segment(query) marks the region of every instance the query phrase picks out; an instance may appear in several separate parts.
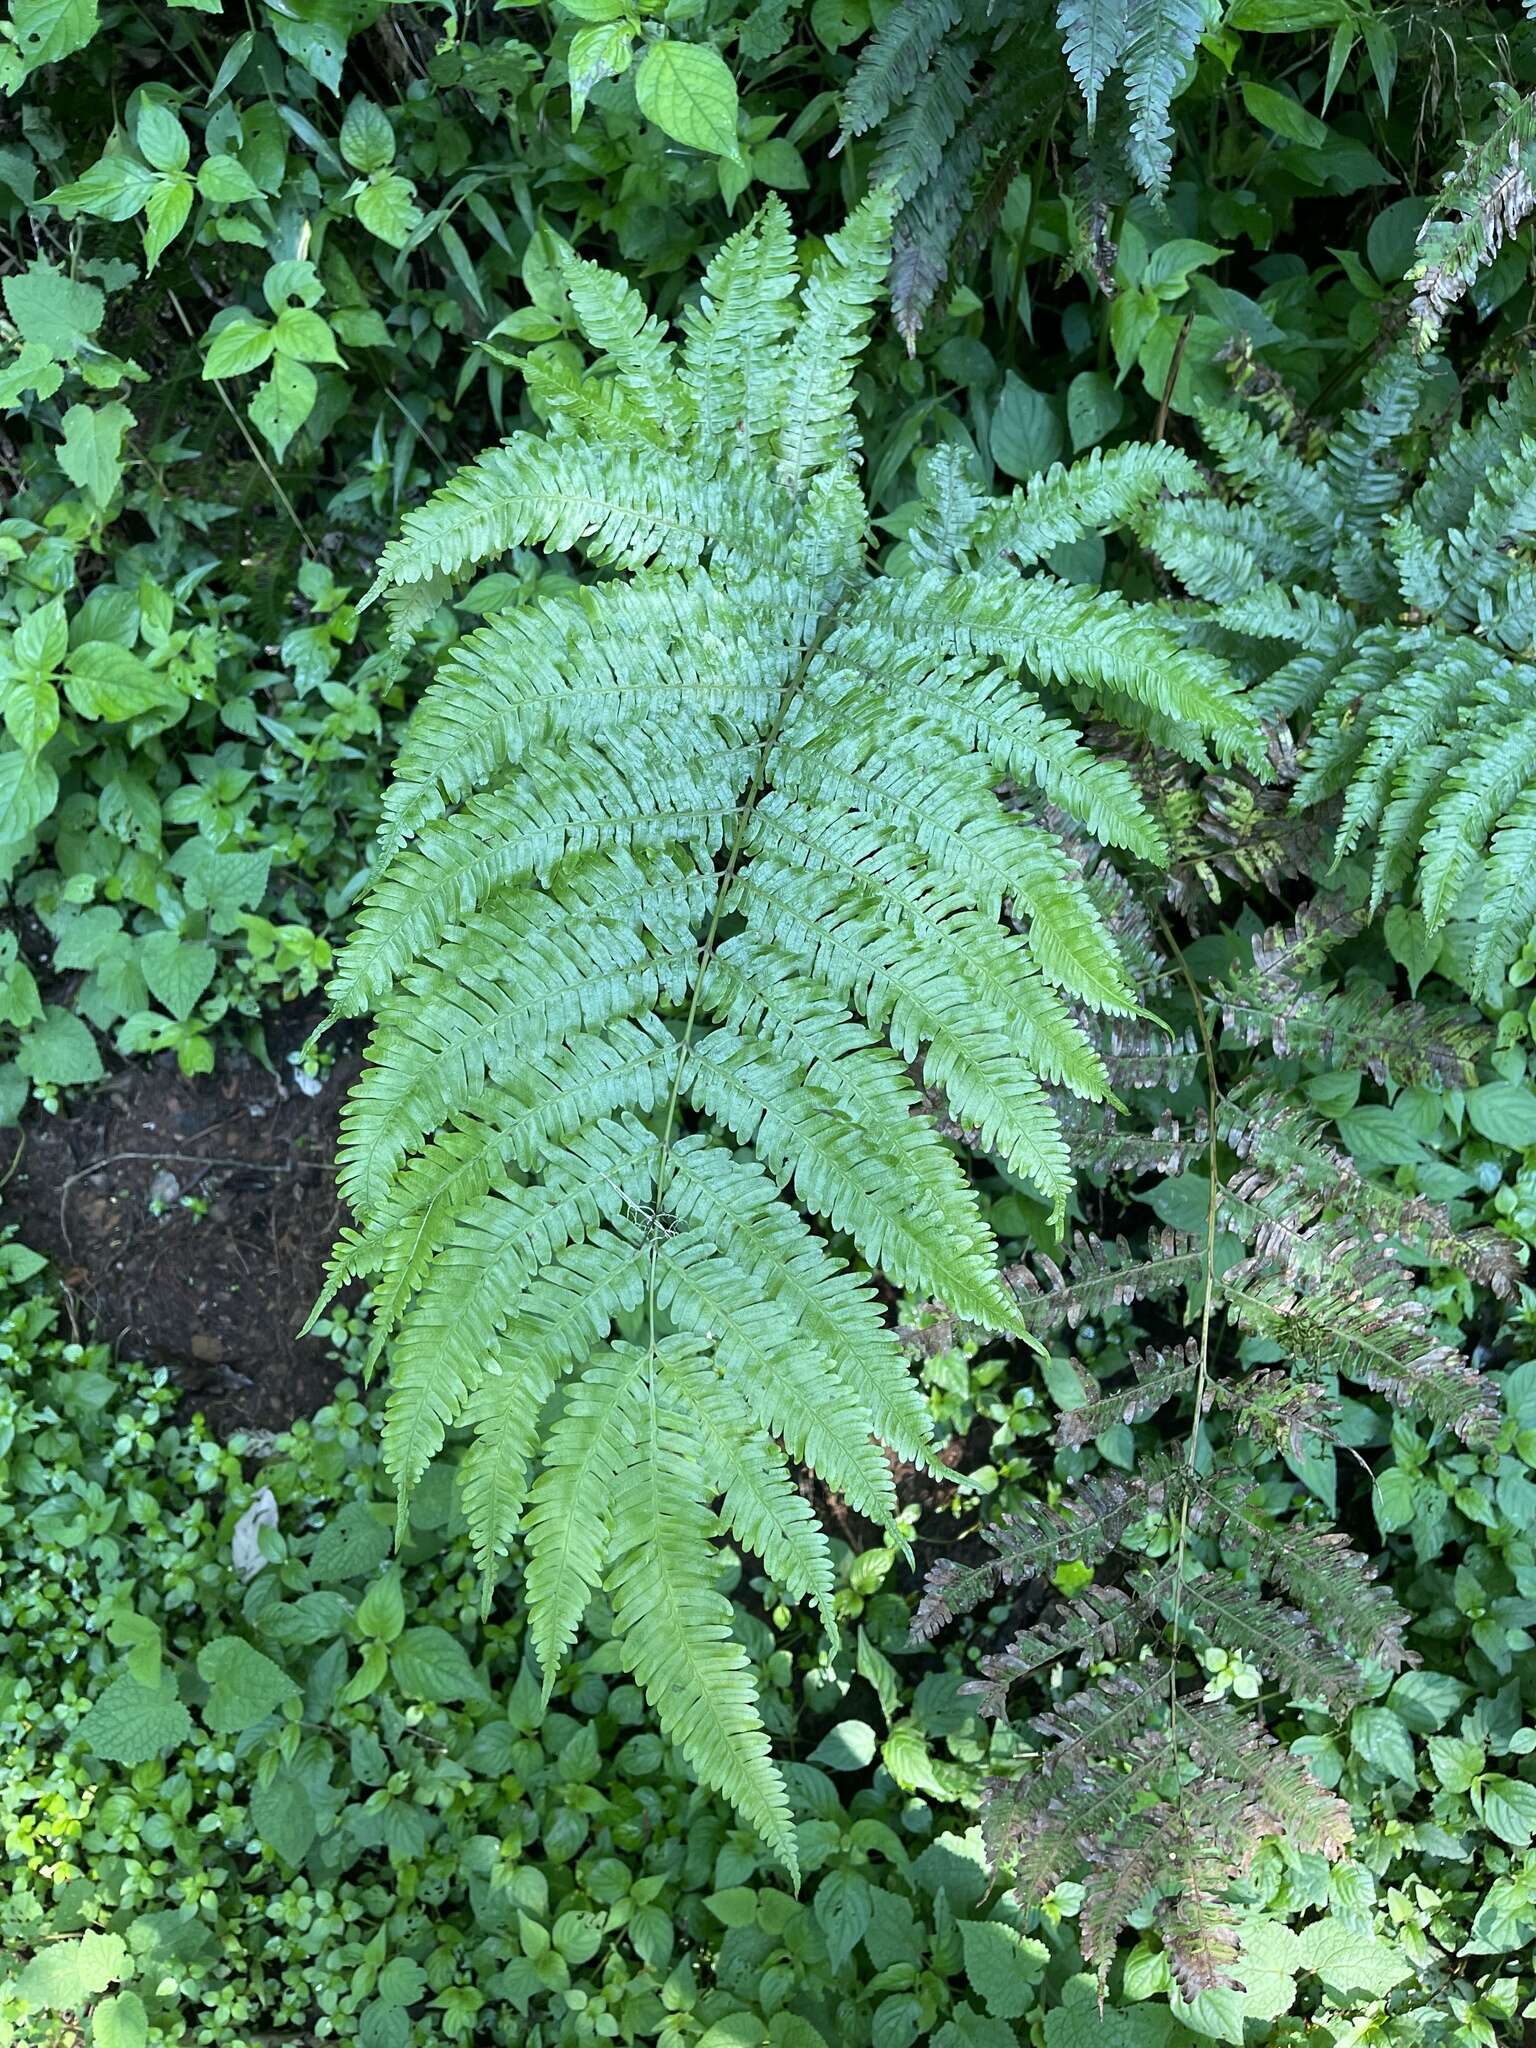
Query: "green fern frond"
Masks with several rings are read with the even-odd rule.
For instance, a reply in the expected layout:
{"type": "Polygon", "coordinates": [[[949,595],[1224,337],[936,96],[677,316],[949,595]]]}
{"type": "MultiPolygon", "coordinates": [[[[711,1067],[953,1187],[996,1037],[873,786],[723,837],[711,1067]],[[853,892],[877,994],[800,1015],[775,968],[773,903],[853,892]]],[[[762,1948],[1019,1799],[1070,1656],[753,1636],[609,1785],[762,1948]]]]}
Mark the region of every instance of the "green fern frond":
{"type": "Polygon", "coordinates": [[[841,128],[844,138],[865,134],[888,117],[896,105],[908,96],[967,11],[960,0],[902,0],[881,21],[862,52],[843,97],[841,128]]]}
{"type": "Polygon", "coordinates": [[[627,1662],[655,1709],[659,1723],[708,1786],[727,1797],[778,1855],[798,1885],[799,1862],[787,1793],[769,1755],[747,1653],[734,1636],[731,1604],[715,1585],[710,1539],[717,1524],[706,1503],[720,1489],[701,1464],[685,1417],[666,1402],[664,1371],[668,1356],[692,1350],[675,1341],[650,1354],[636,1347],[616,1353],[615,1377],[629,1380],[625,1428],[630,1453],[615,1473],[607,1581],[627,1662]]]}
{"type": "Polygon", "coordinates": [[[1130,28],[1130,0],[1058,0],[1057,25],[1068,67],[1082,92],[1090,124],[1096,119],[1099,93],[1125,54],[1130,28]]]}
{"type": "MultiPolygon", "coordinates": [[[[421,701],[387,803],[378,870],[332,989],[337,1010],[374,1013],[367,1062],[344,1115],[339,1184],[357,1219],[335,1270],[374,1275],[391,1365],[383,1455],[405,1502],[430,1463],[462,1436],[465,1518],[487,1583],[523,1527],[532,1640],[549,1687],[598,1586],[607,1586],[624,1655],[693,1765],[788,1857],[787,1810],[716,1582],[721,1531],[756,1551],[788,1595],[829,1605],[827,1547],[787,1468],[807,1464],[858,1513],[895,1525],[889,1454],[934,1463],[929,1411],[872,1283],[875,1274],[984,1328],[1024,1336],[1027,1326],[965,1175],[927,1106],[942,1107],[1063,1214],[1072,1171],[1051,1088],[1102,1099],[1109,1085],[1091,1020],[1140,1014],[1103,884],[1084,877],[1071,836],[1085,827],[1155,860],[1162,843],[1130,776],[1084,743],[1067,700],[1136,710],[1189,754],[1259,754],[1262,738],[1220,662],[1183,647],[1171,616],[982,558],[1001,530],[994,500],[947,487],[944,542],[878,570],[868,559],[851,380],[887,256],[893,197],[881,192],[828,241],[795,302],[789,224],[777,202],[721,250],[674,339],[624,283],[574,259],[564,273],[575,321],[597,357],[551,409],[548,435],[513,437],[413,514],[380,568],[386,587],[433,589],[514,545],[576,551],[603,579],[506,606],[457,647],[421,701]],[[1003,777],[1041,797],[1036,811],[997,793],[1003,777]]],[[[1090,462],[1050,483],[1055,510],[1016,499],[1001,524],[1118,525],[1189,471],[1161,455],[1090,462]]]]}
{"type": "Polygon", "coordinates": [[[1122,60],[1126,100],[1130,110],[1129,154],[1132,167],[1143,185],[1156,196],[1166,192],[1172,169],[1170,108],[1207,24],[1202,0],[1129,0],[1127,31],[1122,60]]]}

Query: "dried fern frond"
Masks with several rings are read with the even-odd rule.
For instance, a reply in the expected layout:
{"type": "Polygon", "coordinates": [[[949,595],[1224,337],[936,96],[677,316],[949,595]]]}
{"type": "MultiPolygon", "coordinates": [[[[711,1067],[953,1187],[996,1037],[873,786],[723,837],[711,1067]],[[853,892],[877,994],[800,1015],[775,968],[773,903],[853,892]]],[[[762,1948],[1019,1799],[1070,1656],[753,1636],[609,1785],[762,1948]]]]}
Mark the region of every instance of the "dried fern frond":
{"type": "Polygon", "coordinates": [[[1510,86],[1499,86],[1500,113],[1486,136],[1465,142],[1463,161],[1445,176],[1439,197],[1419,232],[1417,251],[1407,277],[1413,288],[1412,317],[1417,346],[1431,348],[1455,304],[1536,208],[1536,96],[1518,96],[1510,86]]]}
{"type": "Polygon", "coordinates": [[[1141,1421],[1195,1387],[1200,1368],[1199,1341],[1190,1337],[1182,1347],[1164,1349],[1150,1346],[1130,1359],[1134,1377],[1131,1385],[1104,1394],[1093,1381],[1091,1398],[1063,1414],[1056,1430],[1057,1441],[1067,1448],[1082,1448],[1117,1424],[1141,1421]]]}
{"type": "Polygon", "coordinates": [[[1164,1300],[1197,1284],[1204,1269],[1204,1245],[1194,1237],[1166,1227],[1150,1235],[1143,1249],[1135,1251],[1123,1236],[1107,1242],[1090,1233],[1075,1232],[1064,1268],[1042,1252],[1002,1270],[1017,1297],[1022,1317],[1033,1334],[1043,1337],[1065,1328],[1076,1329],[1084,1320],[1103,1317],[1111,1308],[1139,1301],[1164,1300]]]}

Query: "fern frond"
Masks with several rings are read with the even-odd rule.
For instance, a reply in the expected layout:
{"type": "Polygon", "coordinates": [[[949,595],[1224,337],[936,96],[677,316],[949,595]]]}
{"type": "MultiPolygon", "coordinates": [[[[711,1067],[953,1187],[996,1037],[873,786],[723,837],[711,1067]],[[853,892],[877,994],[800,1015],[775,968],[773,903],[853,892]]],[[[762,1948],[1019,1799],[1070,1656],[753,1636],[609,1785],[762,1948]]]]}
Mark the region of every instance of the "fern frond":
{"type": "Polygon", "coordinates": [[[1014,1685],[1056,1664],[1087,1664],[1126,1657],[1134,1643],[1143,1618],[1142,1605],[1119,1587],[1090,1587],[1058,1613],[1016,1635],[1004,1651],[981,1658],[982,1679],[967,1681],[962,1690],[977,1699],[977,1710],[990,1719],[1006,1718],[1009,1692],[1014,1685]]]}
{"type": "Polygon", "coordinates": [[[631,1463],[646,1416],[650,1363],[647,1352],[626,1344],[591,1359],[567,1388],[561,1412],[545,1436],[542,1467],[532,1487],[526,1520],[529,1627],[548,1698],[613,1547],[615,1501],[621,1478],[631,1463]]]}
{"type": "Polygon", "coordinates": [[[633,1389],[627,1422],[632,1448],[612,1493],[612,1538],[606,1579],[629,1666],[654,1706],[663,1732],[676,1742],[705,1783],[728,1798],[778,1855],[798,1885],[799,1863],[788,1798],[763,1734],[748,1656],[733,1634],[731,1605],[714,1583],[717,1574],[709,1543],[716,1524],[705,1503],[717,1488],[700,1464],[685,1420],[667,1406],[660,1382],[663,1360],[684,1348],[674,1343],[651,1355],[635,1347],[615,1368],[633,1389]]]}
{"type": "Polygon", "coordinates": [[[1323,1370],[1337,1371],[1383,1394],[1400,1407],[1423,1414],[1465,1440],[1486,1445],[1497,1432],[1501,1413],[1493,1390],[1481,1374],[1465,1365],[1453,1348],[1437,1342],[1430,1333],[1428,1310],[1367,1260],[1367,1277],[1356,1281],[1353,1271],[1361,1253],[1331,1237],[1335,1276],[1326,1288],[1297,1289],[1284,1267],[1278,1271],[1261,1261],[1247,1261],[1223,1275],[1222,1292],[1240,1324],[1278,1344],[1290,1355],[1323,1370]]]}
{"type": "MultiPolygon", "coordinates": [[[[622,400],[624,418],[635,422],[646,437],[672,444],[689,423],[689,412],[662,321],[648,311],[638,293],[624,278],[574,254],[563,265],[563,283],[582,335],[600,353],[595,373],[610,372],[622,400]]],[[[611,435],[614,421],[606,423],[611,435]]]]}
{"type": "Polygon", "coordinates": [[[1136,1382],[1127,1388],[1106,1394],[1098,1392],[1096,1383],[1088,1383],[1089,1398],[1080,1406],[1065,1411],[1058,1426],[1056,1439],[1068,1448],[1082,1448],[1117,1424],[1135,1422],[1150,1416],[1169,1401],[1180,1397],[1194,1386],[1201,1366],[1198,1341],[1190,1338],[1182,1348],[1160,1350],[1152,1346],[1130,1359],[1136,1382]]]}
{"type": "Polygon", "coordinates": [[[833,1570],[827,1541],[811,1507],[790,1479],[785,1458],[757,1431],[753,1417],[717,1370],[708,1353],[674,1343],[657,1356],[658,1378],[697,1437],[705,1468],[720,1496],[719,1518],[735,1539],[762,1559],[771,1574],[793,1599],[813,1602],[830,1634],[836,1634],[832,1608],[833,1570]]]}
{"type": "Polygon", "coordinates": [[[801,315],[788,350],[778,436],[778,478],[786,490],[798,493],[811,473],[855,454],[859,444],[852,416],[852,375],[873,305],[886,271],[894,200],[888,191],[877,191],[861,205],[839,232],[828,239],[826,255],[813,266],[802,295],[801,315]]]}
{"type": "Polygon", "coordinates": [[[1166,191],[1172,171],[1170,107],[1207,23],[1201,0],[1129,0],[1127,34],[1122,57],[1126,98],[1131,114],[1129,149],[1130,162],[1142,184],[1156,196],[1166,191]]]}
{"type": "Polygon", "coordinates": [[[1201,1493],[1201,1512],[1206,1526],[1239,1549],[1262,1578],[1277,1587],[1329,1639],[1362,1660],[1373,1660],[1394,1671],[1419,1661],[1402,1640],[1409,1620],[1387,1589],[1377,1582],[1371,1562],[1353,1549],[1343,1532],[1293,1522],[1281,1527],[1249,1514],[1241,1502],[1206,1487],[1201,1493]]]}
{"type": "MultiPolygon", "coordinates": [[[[1222,1572],[1187,1576],[1178,1589],[1178,1612],[1211,1642],[1235,1651],[1281,1684],[1293,1699],[1322,1699],[1335,1713],[1347,1709],[1368,1695],[1369,1687],[1354,1659],[1334,1649],[1301,1610],[1266,1598],[1258,1588],[1222,1572]]],[[[1165,1610],[1172,1606],[1172,1592],[1163,1597],[1165,1610]]]]}
{"type": "MultiPolygon", "coordinates": [[[[454,650],[418,707],[386,805],[379,866],[332,991],[338,1010],[374,1012],[365,1070],[345,1110],[339,1184],[357,1219],[334,1268],[376,1277],[381,1346],[393,1329],[384,1454],[403,1501],[455,1431],[468,1431],[463,1498],[476,1558],[488,1582],[523,1523],[532,1641],[551,1683],[595,1588],[607,1584],[623,1654],[696,1769],[788,1857],[784,1800],[715,1580],[718,1528],[755,1550],[788,1594],[828,1607],[828,1551],[787,1467],[805,1463],[862,1515],[895,1526],[890,1453],[933,1465],[932,1423],[874,1276],[996,1332],[1027,1333],[967,1178],[925,1104],[930,1099],[1064,1213],[1072,1172],[1050,1088],[1101,1099],[1109,1082],[1085,1019],[1140,1015],[1119,942],[1130,926],[1074,852],[1082,826],[1155,859],[1161,843],[1128,773],[1087,746],[1065,698],[1133,700],[1189,753],[1251,751],[1259,736],[1226,669],[1183,646],[1164,613],[974,560],[993,502],[950,476],[944,538],[882,570],[866,553],[851,379],[887,258],[893,195],[880,192],[831,238],[794,298],[793,243],[777,202],[716,255],[678,346],[625,282],[573,259],[566,292],[596,361],[548,388],[549,433],[513,436],[413,514],[381,565],[381,582],[418,600],[512,544],[575,552],[603,578],[507,605],[454,650]],[[1025,810],[1026,786],[1058,809],[1025,810]]],[[[1088,465],[1065,487],[1080,522],[1121,521],[1183,470],[1162,457],[1088,465]]]]}
{"type": "Polygon", "coordinates": [[[1188,1737],[1193,1761],[1245,1786],[1255,1807],[1270,1817],[1274,1828],[1304,1852],[1335,1860],[1354,1835],[1348,1804],[1323,1789],[1302,1761],[1292,1756],[1259,1723],[1238,1716],[1226,1702],[1216,1701],[1193,1706],[1188,1737]]]}
{"type": "Polygon", "coordinates": [[[1130,0],[1058,0],[1057,25],[1068,67],[1082,92],[1090,125],[1096,119],[1099,93],[1125,53],[1130,30],[1130,0]]]}
{"type": "Polygon", "coordinates": [[[863,49],[842,99],[841,131],[844,138],[861,135],[885,120],[898,103],[910,94],[966,11],[960,0],[901,0],[883,19],[863,49]]]}
{"type": "Polygon", "coordinates": [[[1273,928],[1253,943],[1254,967],[1233,969],[1217,990],[1224,1026],[1249,1047],[1269,1043],[1281,1057],[1295,1049],[1342,1069],[1361,1068],[1383,1083],[1473,1086],[1478,1060],[1491,1046],[1491,1031],[1475,1013],[1444,1006],[1397,1002],[1362,979],[1336,991],[1321,990],[1302,978],[1317,955],[1311,926],[1273,928]]]}
{"type": "Polygon", "coordinates": [[[988,510],[975,538],[981,559],[1005,555],[1020,568],[1029,568],[1054,551],[1090,535],[1135,528],[1150,508],[1168,497],[1201,496],[1205,487],[1197,467],[1185,454],[1166,444],[1132,442],[1108,451],[1096,449],[1069,466],[1055,463],[1047,472],[1016,488],[1009,499],[988,510]]]}
{"type": "Polygon", "coordinates": [[[1164,1299],[1196,1286],[1204,1270],[1204,1247],[1193,1237],[1165,1229],[1152,1236],[1143,1252],[1134,1252],[1124,1237],[1107,1242],[1089,1234],[1075,1232],[1066,1270],[1044,1254],[1007,1270],[1007,1278],[1017,1294],[1022,1315],[1031,1332],[1043,1337],[1063,1328],[1075,1329],[1084,1319],[1100,1319],[1110,1308],[1144,1300],[1164,1299]]]}
{"type": "Polygon", "coordinates": [[[704,273],[697,303],[685,306],[681,318],[685,338],[679,376],[693,403],[695,433],[702,445],[761,445],[776,423],[787,369],[783,342],[794,321],[795,251],[787,210],[777,201],[770,201],[755,222],[727,239],[704,273]]]}
{"type": "Polygon", "coordinates": [[[1488,135],[1465,143],[1462,163],[1446,175],[1439,200],[1420,229],[1416,256],[1407,274],[1414,291],[1412,310],[1416,343],[1422,349],[1433,345],[1451,309],[1536,205],[1536,100],[1517,96],[1511,87],[1499,85],[1500,111],[1488,135]]]}

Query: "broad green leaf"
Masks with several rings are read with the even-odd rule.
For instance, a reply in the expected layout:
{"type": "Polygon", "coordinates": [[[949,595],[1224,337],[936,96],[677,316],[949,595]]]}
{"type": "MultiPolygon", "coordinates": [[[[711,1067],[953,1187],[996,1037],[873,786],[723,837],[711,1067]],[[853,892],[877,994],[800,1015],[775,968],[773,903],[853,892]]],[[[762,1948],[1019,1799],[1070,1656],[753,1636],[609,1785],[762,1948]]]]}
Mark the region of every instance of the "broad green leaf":
{"type": "Polygon", "coordinates": [[[572,128],[579,126],[590,88],[601,79],[622,76],[631,65],[637,32],[634,22],[621,19],[594,23],[580,29],[572,38],[567,63],[572,109],[572,128]]]}
{"type": "Polygon", "coordinates": [[[320,314],[305,307],[287,307],[278,316],[272,333],[277,353],[297,360],[342,366],[330,326],[320,314]]]}
{"type": "Polygon", "coordinates": [[[148,2038],[148,2017],[143,2001],[136,1991],[128,1990],[102,2000],[95,2005],[91,2017],[91,2038],[94,2048],[144,2048],[148,2038]]]}
{"type": "Polygon", "coordinates": [[[1111,378],[1105,372],[1083,371],[1073,377],[1067,391],[1066,407],[1068,426],[1074,453],[1079,453],[1097,444],[1118,425],[1124,413],[1125,401],[1111,378]]]}
{"type": "Polygon", "coordinates": [[[75,1731],[92,1755],[130,1767],[170,1753],[189,1739],[193,1732],[193,1720],[169,1684],[152,1688],[125,1674],[114,1679],[93,1703],[75,1731]]]}
{"type": "Polygon", "coordinates": [[[394,159],[395,147],[393,129],[386,113],[366,97],[358,95],[350,102],[340,130],[339,145],[343,158],[352,169],[364,175],[386,168],[394,159]]]}
{"type": "Polygon", "coordinates": [[[198,191],[201,196],[217,204],[232,204],[260,197],[260,189],[237,158],[229,154],[210,155],[199,168],[196,181],[198,191]]]}
{"type": "Polygon", "coordinates": [[[76,647],[68,656],[63,688],[70,705],[83,717],[119,724],[150,711],[182,708],[186,700],[169,679],[119,644],[107,641],[91,641],[76,647]]]}
{"type": "Polygon", "coordinates": [[[203,944],[191,942],[168,930],[148,936],[139,947],[138,962],[152,996],[180,1022],[189,1018],[214,975],[217,963],[213,949],[203,944]]]}
{"type": "Polygon", "coordinates": [[[34,260],[25,271],[6,277],[0,285],[5,307],[23,342],[40,344],[58,361],[67,361],[79,353],[101,325],[105,308],[104,294],[96,286],[64,275],[45,260],[34,260]]]}
{"type": "Polygon", "coordinates": [[[178,174],[162,179],[146,200],[144,245],[148,270],[153,270],[160,256],[185,224],[191,209],[195,188],[190,178],[178,174]]]}
{"type": "Polygon", "coordinates": [[[141,212],[162,182],[158,172],[126,154],[102,158],[74,182],[58,189],[50,196],[67,217],[82,211],[107,221],[123,222],[141,212]]]}
{"type": "Polygon", "coordinates": [[[12,0],[10,11],[15,46],[0,44],[0,85],[14,92],[30,73],[47,64],[53,64],[88,45],[99,25],[98,0],[12,0]]]}
{"type": "Polygon", "coordinates": [[[78,2013],[86,2009],[97,1996],[129,1973],[128,1952],[124,1940],[115,1933],[87,1932],[78,1939],[52,1942],[41,1948],[21,1972],[13,1988],[24,2005],[49,2011],[78,2013]]]}
{"type": "Polygon", "coordinates": [[[48,676],[55,672],[65,659],[69,643],[69,628],[63,598],[54,598],[30,611],[16,628],[10,648],[11,663],[18,671],[38,676],[48,676]]]}
{"type": "Polygon", "coordinates": [[[96,407],[79,404],[70,407],[63,420],[64,436],[58,450],[58,462],[71,481],[81,488],[99,509],[105,509],[118,490],[123,475],[122,444],[126,431],[135,424],[134,414],[124,405],[116,401],[96,407]]]}
{"type": "Polygon", "coordinates": [[[356,1610],[356,1625],[364,1635],[390,1644],[399,1637],[404,1626],[405,1606],[399,1571],[393,1570],[386,1573],[371,1585],[356,1610]]]}
{"type": "Polygon", "coordinates": [[[206,1644],[197,1657],[197,1672],[211,1687],[209,1698],[201,1710],[203,1720],[213,1732],[223,1734],[241,1733],[267,1717],[284,1701],[300,1697],[300,1687],[278,1665],[241,1638],[223,1635],[206,1644]]]}
{"type": "Polygon", "coordinates": [[[1319,1976],[1329,1994],[1342,2003],[1363,1998],[1382,1998],[1397,1985],[1416,1975],[1415,1966],[1385,1941],[1353,1929],[1328,1916],[1301,1929],[1299,1936],[1301,1966],[1319,1976]]]}
{"type": "Polygon", "coordinates": [[[317,380],[308,366],[290,357],[279,356],[251,402],[250,415],[279,459],[284,455],[293,438],[312,412],[318,393],[317,380]]]}
{"type": "MultiPolygon", "coordinates": [[[[15,1056],[17,1065],[38,1086],[84,1086],[103,1078],[104,1070],[95,1039],[86,1025],[69,1010],[50,1004],[44,1011],[43,1020],[23,1034],[15,1056]]],[[[5,793],[0,783],[0,798],[5,793]]]]}
{"type": "Polygon", "coordinates": [[[1529,1087],[1516,1082],[1496,1081],[1469,1090],[1466,1100],[1468,1121],[1480,1136],[1518,1153],[1536,1145],[1536,1093],[1529,1087]]]}
{"type": "Polygon", "coordinates": [[[1491,1774],[1483,1778],[1474,1792],[1474,1801],[1484,1822],[1498,1839],[1516,1848],[1528,1848],[1536,1834],[1536,1786],[1502,1774],[1491,1774]]]}
{"type": "Polygon", "coordinates": [[[261,1840],[291,1869],[301,1864],[316,1836],[317,1826],[314,1803],[303,1781],[292,1771],[280,1770],[268,1785],[258,1784],[250,1798],[250,1818],[261,1840]]]}
{"type": "Polygon", "coordinates": [[[1005,1923],[990,1921],[965,1921],[959,1924],[967,1979],[992,2018],[1013,2019],[1022,2015],[1034,2003],[1035,1990],[1050,1954],[1042,1943],[1025,1938],[1005,1923]]]}
{"type": "Polygon", "coordinates": [[[387,171],[375,175],[357,196],[355,206],[356,217],[368,231],[392,247],[403,248],[421,222],[422,214],[416,203],[414,184],[397,172],[387,171]]]}
{"type": "Polygon", "coordinates": [[[281,0],[281,5],[265,0],[260,12],[265,25],[287,56],[294,58],[327,92],[338,92],[349,38],[360,17],[353,0],[281,0]]]}
{"type": "Polygon", "coordinates": [[[816,1891],[813,1905],[814,1915],[826,1939],[829,1962],[834,1972],[841,1970],[869,1926],[872,1917],[871,1888],[866,1878],[854,1870],[833,1869],[824,1876],[816,1891]]]}
{"type": "Polygon", "coordinates": [[[409,1629],[396,1641],[389,1662],[398,1688],[409,1698],[442,1704],[484,1696],[485,1686],[471,1665],[462,1644],[441,1627],[426,1626],[409,1629]]]}
{"type": "Polygon", "coordinates": [[[275,341],[274,327],[243,314],[219,328],[211,335],[201,374],[207,380],[248,373],[266,362],[273,352],[275,341]]]}
{"type": "Polygon", "coordinates": [[[1356,1709],[1350,1722],[1350,1739],[1356,1751],[1368,1764],[1409,1785],[1415,1781],[1413,1745],[1404,1724],[1389,1709],[1369,1706],[1356,1709]]]}
{"type": "Polygon", "coordinates": [[[29,761],[35,760],[57,729],[59,721],[58,693],[52,683],[42,678],[15,676],[0,684],[0,704],[6,729],[29,761]]]}
{"type": "Polygon", "coordinates": [[[735,81],[720,54],[710,46],[667,38],[650,44],[635,72],[636,97],[641,113],[675,141],[706,152],[739,160],[737,133],[738,96],[735,81]]]}
{"type": "Polygon", "coordinates": [[[990,433],[990,446],[993,460],[1006,475],[1021,481],[1047,470],[1063,451],[1063,435],[1054,409],[1044,394],[1031,388],[1009,370],[992,417],[990,433]]]}
{"type": "Polygon", "coordinates": [[[1323,146],[1328,140],[1327,124],[1301,106],[1297,100],[1275,88],[1245,79],[1240,86],[1245,107],[1255,119],[1285,140],[1315,149],[1323,146]]]}
{"type": "Polygon", "coordinates": [[[167,173],[185,170],[190,158],[190,144],[185,128],[171,109],[157,102],[146,100],[141,103],[135,126],[135,136],[140,152],[155,169],[167,173]]]}
{"type": "Polygon", "coordinates": [[[831,1771],[854,1771],[866,1768],[872,1760],[876,1749],[876,1732],[863,1720],[849,1719],[836,1724],[811,1753],[808,1761],[831,1771]]]}

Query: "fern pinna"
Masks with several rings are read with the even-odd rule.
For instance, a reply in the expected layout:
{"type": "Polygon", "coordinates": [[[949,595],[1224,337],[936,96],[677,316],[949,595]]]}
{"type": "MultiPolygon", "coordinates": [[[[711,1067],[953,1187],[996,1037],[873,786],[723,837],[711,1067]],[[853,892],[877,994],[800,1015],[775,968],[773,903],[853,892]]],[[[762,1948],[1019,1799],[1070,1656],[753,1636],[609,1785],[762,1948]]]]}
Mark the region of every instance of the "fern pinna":
{"type": "Polygon", "coordinates": [[[830,1610],[829,1550],[787,1467],[803,1462],[861,1513],[888,1525],[895,1503],[884,1446],[915,1462],[931,1458],[927,1413],[870,1276],[935,1296],[984,1328],[1024,1330],[960,1159],[924,1113],[910,1069],[1061,1215],[1071,1171],[1050,1088],[1102,1098],[1106,1069],[1080,1017],[1136,1007],[1110,930],[1039,808],[1049,801],[1112,844],[1157,860],[1160,842],[1127,772],[1090,754],[1052,701],[1074,695],[1187,755],[1259,760],[1260,735],[1218,660],[1183,649],[1163,612],[1061,582],[1041,565],[1048,550],[1194,480],[1183,458],[1155,448],[1088,462],[999,502],[977,494],[955,455],[933,459],[927,503],[891,573],[869,561],[850,380],[888,258],[890,201],[876,196],[831,240],[799,290],[788,216],[775,204],[720,249],[672,340],[620,278],[573,259],[564,273],[573,315],[597,355],[587,374],[530,360],[529,395],[550,426],[491,450],[406,521],[379,574],[408,619],[474,565],[522,543],[575,552],[604,577],[509,607],[460,645],[425,697],[395,767],[380,868],[332,985],[336,1010],[377,1019],[342,1135],[342,1187],[356,1217],[333,1276],[370,1275],[390,1365],[384,1452],[404,1503],[453,1428],[469,1431],[461,1499],[487,1585],[522,1527],[532,1639],[549,1684],[597,1587],[610,1595],[626,1656],[665,1729],[792,1865],[789,1811],[717,1579],[719,1533],[757,1553],[785,1592],[830,1610]]]}

